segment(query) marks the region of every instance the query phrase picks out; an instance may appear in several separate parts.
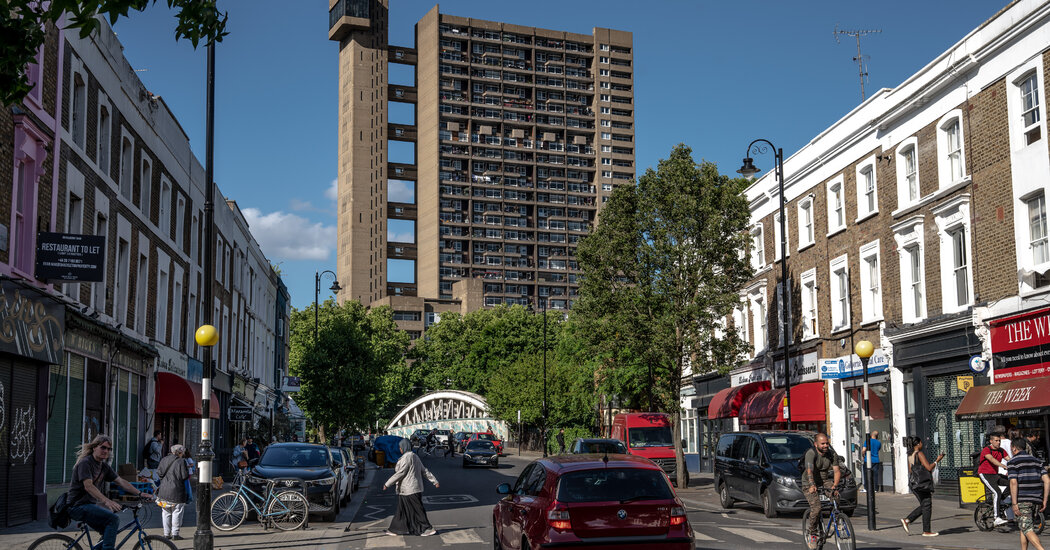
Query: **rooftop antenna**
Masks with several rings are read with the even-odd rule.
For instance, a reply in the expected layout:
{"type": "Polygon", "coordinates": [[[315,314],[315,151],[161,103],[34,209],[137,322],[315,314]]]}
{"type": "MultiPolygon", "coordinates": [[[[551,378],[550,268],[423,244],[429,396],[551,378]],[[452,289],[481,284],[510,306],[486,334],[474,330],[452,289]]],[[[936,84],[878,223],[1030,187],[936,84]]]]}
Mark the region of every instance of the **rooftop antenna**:
{"type": "Polygon", "coordinates": [[[865,88],[865,80],[868,75],[864,67],[864,57],[861,52],[860,37],[870,34],[882,33],[882,29],[860,30],[840,30],[836,24],[834,35],[837,43],[841,43],[838,35],[847,35],[855,38],[857,46],[857,55],[852,59],[858,64],[859,70],[859,77],[862,97],[862,101],[866,99],[865,88]]]}

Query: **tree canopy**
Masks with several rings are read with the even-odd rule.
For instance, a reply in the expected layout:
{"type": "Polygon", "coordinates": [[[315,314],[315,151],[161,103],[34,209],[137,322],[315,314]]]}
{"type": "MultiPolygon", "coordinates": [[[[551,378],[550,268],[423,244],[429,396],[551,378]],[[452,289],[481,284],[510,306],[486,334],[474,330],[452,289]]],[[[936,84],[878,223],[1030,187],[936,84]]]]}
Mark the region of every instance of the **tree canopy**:
{"type": "MultiPolygon", "coordinates": [[[[726,371],[737,364],[744,345],[733,330],[725,330],[724,321],[739,301],[739,290],[753,273],[741,252],[746,246],[750,211],[742,192],[747,181],[720,175],[712,162],[695,163],[691,149],[681,144],[673,148],[669,157],[646,171],[635,186],[618,186],[601,212],[596,230],[581,241],[577,256],[583,273],[579,296],[572,313],[595,356],[601,358],[600,377],[613,381],[622,389],[629,380],[642,381],[649,409],[669,412],[673,417],[676,450],[681,458],[679,393],[687,364],[695,372],[726,371]]],[[[679,482],[684,483],[684,464],[678,464],[679,482]]]]}
{"type": "MultiPolygon", "coordinates": [[[[130,10],[142,11],[158,0],[0,0],[0,100],[6,105],[13,105],[21,102],[31,89],[26,68],[35,61],[35,56],[44,42],[48,25],[57,25],[64,14],[67,29],[77,29],[81,37],[86,37],[98,30],[100,23],[96,17],[100,15],[107,17],[111,24],[128,15],[130,10]]],[[[228,34],[225,30],[227,15],[217,9],[216,0],[165,0],[168,7],[178,9],[177,20],[174,36],[175,40],[188,39],[195,49],[201,41],[220,41],[228,34]]]]}

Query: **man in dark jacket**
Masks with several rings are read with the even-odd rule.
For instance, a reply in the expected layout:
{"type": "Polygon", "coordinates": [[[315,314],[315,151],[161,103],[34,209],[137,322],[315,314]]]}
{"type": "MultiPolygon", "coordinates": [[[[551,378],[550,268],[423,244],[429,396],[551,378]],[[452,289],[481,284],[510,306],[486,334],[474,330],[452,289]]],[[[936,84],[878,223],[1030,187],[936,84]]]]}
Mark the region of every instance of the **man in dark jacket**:
{"type": "Polygon", "coordinates": [[[556,440],[558,444],[559,448],[559,454],[564,454],[566,450],[565,440],[563,427],[556,436],[556,440]]]}
{"type": "Polygon", "coordinates": [[[179,535],[185,506],[189,499],[186,489],[186,482],[189,478],[189,472],[184,456],[186,448],[182,445],[177,444],[171,446],[171,453],[163,459],[157,469],[161,481],[157,493],[158,503],[162,508],[162,520],[165,537],[174,540],[182,540],[179,535]]]}
{"type": "Polygon", "coordinates": [[[249,462],[249,464],[253,464],[251,461],[260,459],[261,455],[261,451],[257,444],[254,441],[252,437],[248,437],[247,440],[246,450],[249,462]]]}

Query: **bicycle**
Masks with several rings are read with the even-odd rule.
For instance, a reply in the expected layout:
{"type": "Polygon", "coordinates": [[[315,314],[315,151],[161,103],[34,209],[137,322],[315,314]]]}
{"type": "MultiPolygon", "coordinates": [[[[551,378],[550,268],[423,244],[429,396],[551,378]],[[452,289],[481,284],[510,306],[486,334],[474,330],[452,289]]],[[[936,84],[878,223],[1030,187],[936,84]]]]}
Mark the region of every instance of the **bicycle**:
{"type": "MultiPolygon", "coordinates": [[[[821,517],[818,523],[818,550],[822,549],[829,538],[834,537],[837,550],[854,550],[856,546],[855,533],[849,517],[839,509],[837,495],[832,491],[823,487],[818,487],[817,491],[821,502],[821,517]]],[[[808,508],[803,514],[802,520],[804,541],[809,537],[808,526],[810,512],[808,508]]]]}
{"type": "MultiPolygon", "coordinates": [[[[974,514],[974,522],[979,531],[987,532],[996,528],[993,504],[986,500],[987,495],[983,495],[978,498],[974,514]]],[[[1005,491],[999,505],[999,517],[1010,523],[1017,523],[1012,509],[1010,493],[1005,491]]],[[[1045,527],[1045,519],[1043,513],[1037,506],[1033,513],[1033,526],[1037,535],[1042,533],[1045,527]]],[[[1001,524],[998,530],[1002,532],[1008,532],[1009,528],[1006,524],[1001,524]]]]}
{"type": "MultiPolygon", "coordinates": [[[[288,531],[299,529],[306,522],[309,511],[309,503],[304,495],[294,490],[275,491],[274,487],[278,480],[274,479],[267,480],[266,484],[267,488],[265,497],[250,489],[245,482],[245,475],[238,473],[234,480],[235,492],[229,492],[216,497],[211,504],[211,523],[217,529],[224,531],[231,531],[242,525],[248,514],[249,504],[263,522],[274,524],[278,529],[288,531]],[[261,502],[261,506],[257,506],[255,502],[261,502]]],[[[300,479],[295,482],[301,485],[300,479]]],[[[285,482],[290,480],[279,480],[285,482]]]]}
{"type": "MultiPolygon", "coordinates": [[[[132,510],[133,518],[118,531],[118,535],[130,529],[127,535],[114,546],[120,548],[137,534],[134,550],[176,550],[176,545],[161,536],[153,535],[146,535],[138,517],[139,511],[143,506],[142,502],[132,504],[123,504],[121,511],[132,510]]],[[[81,521],[76,524],[81,533],[75,538],[62,534],[50,534],[38,539],[27,550],[84,550],[80,543],[86,537],[87,546],[91,550],[101,548],[101,539],[97,544],[93,543],[91,535],[92,528],[85,522],[81,521]]]]}

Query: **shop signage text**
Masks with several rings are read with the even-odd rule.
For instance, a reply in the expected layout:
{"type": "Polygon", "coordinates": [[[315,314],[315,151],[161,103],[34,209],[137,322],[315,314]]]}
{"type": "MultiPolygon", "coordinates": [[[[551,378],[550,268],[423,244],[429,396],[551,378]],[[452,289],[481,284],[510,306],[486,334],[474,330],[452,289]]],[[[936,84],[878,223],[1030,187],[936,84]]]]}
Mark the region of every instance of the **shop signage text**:
{"type": "Polygon", "coordinates": [[[229,421],[251,421],[252,419],[253,411],[251,407],[239,406],[229,406],[228,411],[229,421]]]}
{"type": "Polygon", "coordinates": [[[1050,375],[1050,308],[1048,308],[1000,320],[992,321],[990,325],[992,352],[995,360],[994,383],[1046,376],[1050,375]]]}
{"type": "Polygon", "coordinates": [[[63,364],[63,347],[65,339],[65,318],[63,306],[49,300],[43,300],[34,292],[24,288],[12,281],[3,281],[0,287],[0,325],[4,326],[0,333],[0,351],[30,358],[52,364],[63,364]]]}
{"type": "MultiPolygon", "coordinates": [[[[820,379],[845,379],[864,375],[863,364],[860,358],[854,354],[837,358],[820,360],[820,379]]],[[[887,371],[890,365],[889,358],[882,348],[877,348],[869,360],[867,371],[869,375],[887,371]]]]}
{"type": "Polygon", "coordinates": [[[88,282],[103,282],[105,255],[105,236],[39,232],[37,236],[37,250],[35,272],[37,279],[46,281],[51,280],[88,282]]]}

